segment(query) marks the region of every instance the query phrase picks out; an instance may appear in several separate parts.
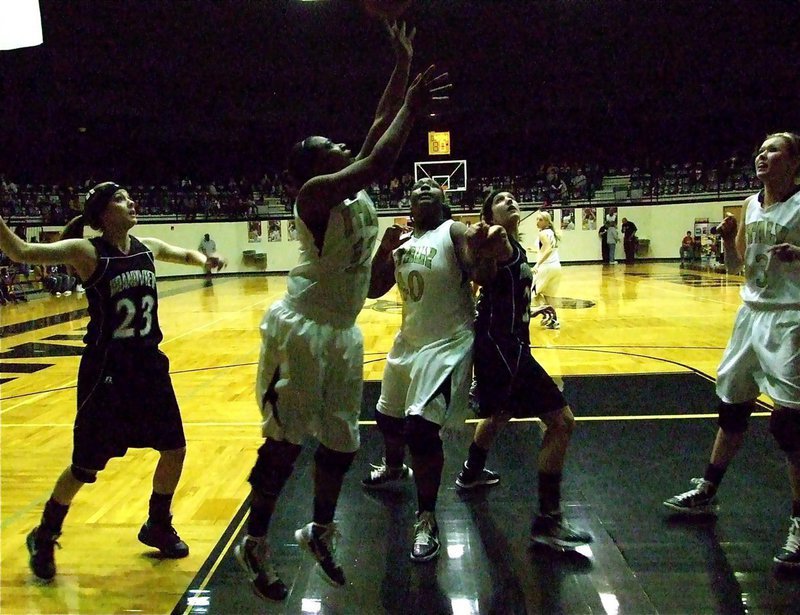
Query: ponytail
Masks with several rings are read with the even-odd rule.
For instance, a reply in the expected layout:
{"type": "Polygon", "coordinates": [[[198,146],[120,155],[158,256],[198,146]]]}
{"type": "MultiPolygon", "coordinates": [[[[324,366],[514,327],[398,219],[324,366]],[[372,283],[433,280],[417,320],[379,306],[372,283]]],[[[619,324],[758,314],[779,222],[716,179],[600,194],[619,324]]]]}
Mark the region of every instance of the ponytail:
{"type": "Polygon", "coordinates": [[[553,233],[556,241],[556,247],[560,241],[562,235],[559,230],[554,226],[551,214],[547,211],[540,209],[536,214],[537,219],[541,219],[545,220],[547,224],[546,228],[550,229],[553,233]]]}
{"type": "Polygon", "coordinates": [[[80,214],[73,218],[72,218],[62,230],[60,237],[60,239],[78,239],[83,238],[84,233],[85,219],[83,214],[80,214]]]}

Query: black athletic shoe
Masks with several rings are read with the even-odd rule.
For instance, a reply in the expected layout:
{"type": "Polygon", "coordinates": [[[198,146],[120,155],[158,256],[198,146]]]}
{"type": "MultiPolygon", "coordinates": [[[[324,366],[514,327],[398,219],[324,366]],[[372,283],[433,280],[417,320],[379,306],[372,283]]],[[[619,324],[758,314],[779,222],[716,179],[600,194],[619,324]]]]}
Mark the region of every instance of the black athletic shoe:
{"type": "Polygon", "coordinates": [[[779,553],[774,556],[774,562],[781,566],[796,569],[800,569],[800,517],[792,517],[790,520],[790,526],[786,543],[779,553]]]}
{"type": "Polygon", "coordinates": [[[314,557],[318,563],[322,578],[332,585],[337,586],[342,586],[346,584],[344,572],[335,559],[336,544],[339,534],[334,521],[326,526],[310,523],[297,530],[294,535],[297,543],[314,557]],[[324,529],[319,535],[315,535],[314,526],[324,529]]]}
{"type": "Polygon", "coordinates": [[[484,468],[480,472],[476,474],[470,471],[465,463],[462,468],[455,481],[456,485],[462,489],[473,489],[484,486],[489,486],[494,485],[500,482],[500,475],[497,473],[484,468]]]}
{"type": "Polygon", "coordinates": [[[266,539],[257,539],[246,536],[234,549],[234,554],[241,567],[247,572],[252,584],[255,593],[260,597],[268,600],[279,601],[285,600],[288,595],[288,589],[277,573],[272,563],[266,539]]]}
{"type": "Polygon", "coordinates": [[[590,544],[593,540],[591,534],[577,529],[572,526],[560,515],[540,515],[533,520],[531,535],[532,542],[562,549],[571,549],[590,544]]]}
{"type": "Polygon", "coordinates": [[[156,548],[164,555],[169,558],[183,558],[189,556],[189,548],[186,543],[182,541],[171,523],[171,518],[167,524],[160,524],[152,523],[149,519],[142,527],[138,535],[138,540],[148,546],[156,548]]]}
{"type": "Polygon", "coordinates": [[[716,507],[716,490],[711,482],[701,478],[694,478],[690,481],[694,486],[694,488],[670,498],[663,502],[663,505],[673,511],[689,515],[699,515],[714,514],[716,507]]]}
{"type": "Polygon", "coordinates": [[[29,564],[32,571],[38,578],[48,581],[53,579],[56,573],[56,569],[54,557],[54,548],[61,545],[57,542],[60,533],[52,534],[43,529],[36,527],[27,535],[26,544],[30,555],[29,564]]]}

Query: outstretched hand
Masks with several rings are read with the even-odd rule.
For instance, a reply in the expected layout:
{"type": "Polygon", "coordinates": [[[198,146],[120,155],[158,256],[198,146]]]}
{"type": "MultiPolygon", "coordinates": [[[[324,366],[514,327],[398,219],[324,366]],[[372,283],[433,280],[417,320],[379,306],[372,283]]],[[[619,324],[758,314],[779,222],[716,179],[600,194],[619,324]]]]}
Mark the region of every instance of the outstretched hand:
{"type": "Polygon", "coordinates": [[[391,22],[383,20],[389,36],[396,58],[397,62],[406,62],[410,64],[413,58],[413,41],[416,34],[416,27],[412,28],[408,34],[405,22],[391,22]]]}
{"type": "Polygon", "coordinates": [[[508,236],[506,230],[500,225],[489,225],[481,221],[469,226],[465,234],[467,242],[468,249],[475,257],[483,259],[493,259],[497,260],[507,256],[508,248],[508,236]]]}
{"type": "Polygon", "coordinates": [[[412,113],[419,114],[430,108],[433,103],[441,103],[449,100],[448,92],[452,88],[452,84],[449,80],[449,74],[445,72],[433,77],[435,66],[431,65],[422,73],[418,74],[408,89],[406,94],[405,103],[412,113]]]}
{"type": "Polygon", "coordinates": [[[227,261],[222,255],[218,255],[207,256],[206,261],[204,266],[207,271],[220,271],[227,266],[227,261]]]}
{"type": "Polygon", "coordinates": [[[724,240],[730,240],[734,239],[737,233],[738,223],[735,216],[729,213],[727,213],[717,228],[718,232],[723,239],[724,240]]]}

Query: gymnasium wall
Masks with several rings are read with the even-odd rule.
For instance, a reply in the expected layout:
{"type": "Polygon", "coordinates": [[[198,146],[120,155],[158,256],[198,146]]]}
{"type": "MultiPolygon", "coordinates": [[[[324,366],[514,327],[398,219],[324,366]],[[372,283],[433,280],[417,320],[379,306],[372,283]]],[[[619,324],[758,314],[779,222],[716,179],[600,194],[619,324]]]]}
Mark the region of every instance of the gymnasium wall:
{"type": "MultiPolygon", "coordinates": [[[[299,243],[288,239],[289,220],[281,220],[281,241],[268,241],[268,222],[264,220],[261,242],[248,242],[248,222],[160,224],[141,224],[132,231],[134,235],[156,237],[173,244],[197,249],[204,233],[209,233],[220,251],[229,259],[228,273],[265,271],[279,273],[286,272],[297,263],[299,243]],[[244,251],[254,251],[265,256],[255,257],[243,255],[244,251]]],[[[642,259],[677,259],[680,243],[687,230],[692,230],[696,218],[706,218],[714,224],[722,219],[723,211],[742,204],[742,200],[720,201],[711,203],[621,207],[618,211],[618,226],[624,216],[637,225],[639,239],[650,239],[650,248],[642,259]]],[[[582,210],[577,211],[576,230],[563,230],[559,249],[562,263],[600,261],[600,246],[597,230],[582,230],[582,210]]],[[[530,254],[535,251],[536,229],[532,211],[523,211],[522,242],[530,254]]],[[[157,266],[159,277],[193,274],[195,270],[185,266],[159,262],[157,266]]],[[[380,218],[379,238],[387,227],[394,223],[395,217],[380,218]]],[[[597,208],[598,226],[604,215],[603,208],[597,208]]],[[[617,259],[625,258],[621,244],[617,249],[617,259]]]]}

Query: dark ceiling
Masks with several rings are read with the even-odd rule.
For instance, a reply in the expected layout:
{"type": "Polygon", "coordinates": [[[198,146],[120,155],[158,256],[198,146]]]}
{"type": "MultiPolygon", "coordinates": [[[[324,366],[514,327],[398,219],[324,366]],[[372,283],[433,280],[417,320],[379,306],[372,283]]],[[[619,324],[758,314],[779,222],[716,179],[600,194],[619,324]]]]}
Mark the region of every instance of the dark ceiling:
{"type": "MultiPolygon", "coordinates": [[[[45,178],[116,172],[128,181],[182,173],[221,177],[280,169],[289,144],[308,134],[323,134],[359,145],[392,67],[392,52],[380,23],[364,14],[356,0],[247,0],[40,0],[45,42],[39,47],[0,53],[2,140],[0,144],[0,172],[45,178]]],[[[433,61],[450,72],[455,87],[446,114],[417,129],[404,155],[416,159],[425,158],[424,131],[429,128],[451,129],[454,155],[488,170],[515,169],[546,160],[630,161],[647,157],[712,159],[753,145],[767,130],[798,128],[798,8],[795,0],[640,0],[416,0],[406,17],[418,27],[415,62],[418,69],[433,61]]]]}

